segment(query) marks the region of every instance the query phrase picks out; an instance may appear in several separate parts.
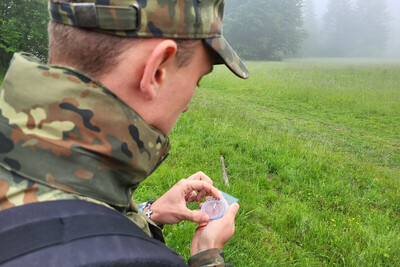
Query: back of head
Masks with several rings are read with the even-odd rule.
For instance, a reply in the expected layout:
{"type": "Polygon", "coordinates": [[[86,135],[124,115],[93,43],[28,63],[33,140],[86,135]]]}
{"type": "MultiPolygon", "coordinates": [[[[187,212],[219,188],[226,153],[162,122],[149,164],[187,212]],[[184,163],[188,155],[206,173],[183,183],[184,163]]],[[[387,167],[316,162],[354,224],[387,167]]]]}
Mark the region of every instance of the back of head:
{"type": "Polygon", "coordinates": [[[166,38],[175,40],[178,44],[178,55],[182,54],[181,65],[187,63],[190,58],[190,49],[193,49],[195,40],[203,40],[215,54],[215,64],[225,63],[236,75],[242,78],[248,78],[248,70],[240,59],[222,36],[222,23],[225,0],[184,0],[180,1],[170,0],[160,1],[150,0],[50,0],[50,13],[52,21],[49,26],[50,46],[50,52],[49,57],[50,63],[62,64],[67,63],[95,77],[105,72],[115,64],[124,50],[145,38],[166,38]]]}
{"type": "MultiPolygon", "coordinates": [[[[99,78],[103,73],[107,73],[111,68],[117,64],[123,52],[128,48],[138,43],[143,38],[131,38],[94,31],[89,30],[60,23],[51,20],[48,27],[49,37],[49,64],[55,64],[68,65],[80,70],[93,77],[99,78]]],[[[177,58],[179,67],[182,67],[189,63],[194,50],[196,46],[196,40],[184,39],[175,39],[178,46],[177,58]]],[[[77,3],[82,1],[76,0],[53,0],[54,3],[59,2],[77,3]]]]}

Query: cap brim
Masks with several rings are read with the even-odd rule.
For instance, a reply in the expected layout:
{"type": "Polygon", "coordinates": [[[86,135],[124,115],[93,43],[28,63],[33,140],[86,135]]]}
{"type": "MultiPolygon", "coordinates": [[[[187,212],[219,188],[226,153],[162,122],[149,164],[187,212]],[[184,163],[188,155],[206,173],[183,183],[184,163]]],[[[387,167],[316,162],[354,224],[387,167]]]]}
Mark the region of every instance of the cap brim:
{"type": "Polygon", "coordinates": [[[214,64],[224,64],[235,74],[239,77],[245,79],[249,78],[249,72],[246,66],[233,49],[225,39],[223,36],[219,37],[204,39],[204,41],[212,50],[216,52],[216,56],[214,64]]]}

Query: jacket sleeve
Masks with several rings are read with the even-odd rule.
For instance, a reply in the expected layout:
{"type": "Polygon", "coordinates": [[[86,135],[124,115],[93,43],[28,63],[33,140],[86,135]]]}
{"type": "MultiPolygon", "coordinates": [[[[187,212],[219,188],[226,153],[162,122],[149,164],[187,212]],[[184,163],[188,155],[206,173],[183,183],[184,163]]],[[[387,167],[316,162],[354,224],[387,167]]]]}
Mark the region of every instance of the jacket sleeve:
{"type": "Polygon", "coordinates": [[[225,263],[224,255],[223,250],[216,248],[212,249],[206,250],[197,254],[196,254],[189,258],[188,265],[191,267],[197,267],[216,266],[227,266],[225,267],[234,266],[225,263]]]}

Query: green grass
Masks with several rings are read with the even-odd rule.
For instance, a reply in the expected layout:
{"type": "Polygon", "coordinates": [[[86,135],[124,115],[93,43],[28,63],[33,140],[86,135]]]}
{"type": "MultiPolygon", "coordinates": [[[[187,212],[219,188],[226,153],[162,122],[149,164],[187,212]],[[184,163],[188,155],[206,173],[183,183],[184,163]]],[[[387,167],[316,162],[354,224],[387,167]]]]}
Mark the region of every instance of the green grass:
{"type": "Polygon", "coordinates": [[[6,72],[6,68],[5,70],[4,68],[0,66],[0,86],[2,84],[3,78],[6,72]]]}
{"type": "MultiPolygon", "coordinates": [[[[169,157],[161,167],[139,187],[135,195],[135,200],[142,201],[157,198],[178,181],[200,170],[208,174],[220,189],[240,199],[240,209],[236,221],[236,234],[225,246],[226,260],[236,266],[400,266],[400,64],[390,60],[380,62],[339,60],[307,60],[276,63],[248,63],[252,77],[247,82],[234,77],[223,67],[216,67],[214,73],[204,79],[194,98],[190,110],[181,117],[170,137],[173,147],[169,157]],[[227,188],[222,184],[220,154],[225,157],[231,186],[227,188]]],[[[197,225],[187,222],[165,227],[166,243],[188,258],[191,238],[197,225]]],[[[0,84],[5,73],[0,69],[0,84]]]]}
{"type": "MultiPolygon", "coordinates": [[[[246,81],[235,78],[224,67],[216,67],[214,73],[205,78],[195,96],[189,111],[181,117],[170,137],[173,147],[168,160],[138,189],[135,199],[141,201],[158,197],[180,179],[202,170],[214,180],[217,187],[240,199],[240,209],[236,221],[236,233],[225,248],[227,261],[238,266],[330,266],[335,265],[360,266],[400,266],[400,256],[400,64],[392,61],[380,62],[356,62],[336,60],[328,64],[319,60],[293,61],[274,63],[248,63],[252,77],[246,81]],[[220,155],[225,157],[231,187],[222,186],[220,155]]],[[[187,222],[165,228],[167,244],[188,258],[191,239],[196,225],[187,222]]]]}

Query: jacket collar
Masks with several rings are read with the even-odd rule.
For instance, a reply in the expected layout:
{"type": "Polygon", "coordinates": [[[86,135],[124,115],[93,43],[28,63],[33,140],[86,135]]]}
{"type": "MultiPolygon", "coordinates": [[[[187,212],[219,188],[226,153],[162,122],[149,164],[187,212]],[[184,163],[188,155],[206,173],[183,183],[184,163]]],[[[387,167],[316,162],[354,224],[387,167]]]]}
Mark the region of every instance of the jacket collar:
{"type": "Polygon", "coordinates": [[[167,155],[170,148],[168,137],[157,129],[146,124],[139,115],[99,82],[76,70],[62,66],[44,65],[30,54],[15,54],[0,90],[0,130],[2,142],[7,143],[7,151],[0,151],[0,165],[28,179],[69,192],[93,198],[117,207],[127,207],[133,192],[141,181],[151,174],[167,155]]]}

